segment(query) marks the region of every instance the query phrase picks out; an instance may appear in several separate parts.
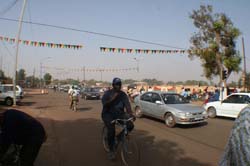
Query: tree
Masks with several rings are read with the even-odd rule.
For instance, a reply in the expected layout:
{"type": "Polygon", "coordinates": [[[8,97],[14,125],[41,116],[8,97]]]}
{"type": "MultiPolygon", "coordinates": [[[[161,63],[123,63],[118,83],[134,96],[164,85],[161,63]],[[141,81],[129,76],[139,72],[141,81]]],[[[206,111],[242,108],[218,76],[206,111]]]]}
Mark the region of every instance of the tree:
{"type": "MultiPolygon", "coordinates": [[[[248,73],[246,73],[246,80],[245,84],[247,91],[250,91],[250,72],[248,73]]],[[[238,87],[242,87],[243,85],[242,79],[239,79],[238,83],[238,87]]]]}
{"type": "Polygon", "coordinates": [[[223,79],[222,74],[225,69],[227,72],[227,79],[233,71],[239,73],[240,69],[241,58],[239,54],[236,50],[236,40],[240,34],[240,30],[235,27],[230,19],[223,13],[214,13],[211,5],[205,6],[201,5],[199,10],[194,10],[190,16],[194,23],[195,27],[200,30],[192,36],[190,40],[192,46],[190,47],[189,56],[192,60],[194,57],[198,57],[201,61],[205,77],[211,80],[215,76],[220,76],[220,82],[224,82],[226,85],[226,79],[223,79]]]}
{"type": "Polygon", "coordinates": [[[246,83],[247,91],[250,91],[250,72],[246,74],[246,83]]]}
{"type": "Polygon", "coordinates": [[[142,81],[147,83],[147,84],[151,86],[154,85],[161,85],[165,84],[161,81],[154,79],[143,79],[142,81]]]}
{"type": "Polygon", "coordinates": [[[20,81],[24,81],[26,77],[25,70],[24,69],[20,69],[17,74],[17,80],[20,81]]]}
{"type": "Polygon", "coordinates": [[[32,76],[27,76],[26,79],[26,86],[29,87],[36,88],[34,87],[39,87],[40,81],[40,79],[36,77],[32,76]]]}
{"type": "Polygon", "coordinates": [[[0,80],[3,80],[5,77],[4,71],[0,70],[0,80]]]}
{"type": "Polygon", "coordinates": [[[227,87],[237,87],[237,82],[233,81],[227,85],[229,86],[227,87]]]}
{"type": "Polygon", "coordinates": [[[131,84],[138,81],[131,79],[124,79],[126,80],[122,80],[123,84],[131,84]]]}
{"type": "Polygon", "coordinates": [[[51,82],[52,78],[51,74],[47,73],[44,75],[44,80],[46,85],[49,85],[51,82]]]}

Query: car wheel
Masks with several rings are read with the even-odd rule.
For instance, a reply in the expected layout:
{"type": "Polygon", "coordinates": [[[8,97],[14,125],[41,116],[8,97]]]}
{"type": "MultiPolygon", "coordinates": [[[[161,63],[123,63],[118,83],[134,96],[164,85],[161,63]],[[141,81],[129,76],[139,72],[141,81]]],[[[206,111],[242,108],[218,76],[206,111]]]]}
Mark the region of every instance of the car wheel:
{"type": "Polygon", "coordinates": [[[173,128],[176,124],[175,119],[173,114],[169,113],[167,113],[165,117],[165,123],[167,127],[173,128]]]}
{"type": "Polygon", "coordinates": [[[13,104],[13,99],[11,98],[6,98],[5,100],[5,104],[8,106],[12,106],[13,104]]]}
{"type": "Polygon", "coordinates": [[[213,107],[209,107],[207,111],[208,117],[211,118],[215,118],[216,116],[216,109],[213,107]]]}
{"type": "Polygon", "coordinates": [[[138,106],[135,108],[135,115],[137,118],[141,118],[143,115],[141,108],[138,106]]]}

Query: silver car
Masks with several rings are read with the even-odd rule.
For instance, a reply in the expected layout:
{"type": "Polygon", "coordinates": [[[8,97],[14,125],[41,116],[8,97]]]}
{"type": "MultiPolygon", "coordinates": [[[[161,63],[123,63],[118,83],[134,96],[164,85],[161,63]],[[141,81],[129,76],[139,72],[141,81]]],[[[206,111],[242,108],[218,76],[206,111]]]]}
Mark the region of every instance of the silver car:
{"type": "Polygon", "coordinates": [[[175,93],[159,92],[147,92],[137,97],[136,97],[134,101],[135,101],[135,113],[138,118],[142,117],[144,115],[150,116],[155,118],[160,119],[165,121],[166,126],[170,127],[174,127],[177,124],[192,124],[205,122],[207,118],[207,114],[204,108],[197,106],[192,104],[183,97],[180,95],[175,93]]]}

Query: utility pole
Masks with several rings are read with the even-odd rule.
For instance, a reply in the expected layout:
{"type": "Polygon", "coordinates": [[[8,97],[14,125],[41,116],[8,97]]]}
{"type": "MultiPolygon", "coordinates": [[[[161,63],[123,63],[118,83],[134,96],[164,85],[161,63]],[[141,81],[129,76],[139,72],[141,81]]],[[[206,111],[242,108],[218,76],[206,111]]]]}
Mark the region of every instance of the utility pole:
{"type": "Polygon", "coordinates": [[[85,76],[86,72],[85,74],[86,70],[84,65],[83,70],[83,80],[85,84],[85,76]]]}
{"type": "Polygon", "coordinates": [[[0,70],[4,71],[3,70],[3,56],[1,54],[1,57],[0,70]]]}
{"type": "Polygon", "coordinates": [[[18,31],[15,42],[16,42],[16,51],[15,62],[14,66],[13,79],[13,98],[14,96],[13,101],[13,106],[16,106],[16,74],[18,62],[18,57],[19,45],[20,33],[21,35],[22,22],[24,14],[26,4],[27,0],[24,0],[23,3],[23,4],[20,17],[19,18],[19,22],[18,31]]]}
{"type": "Polygon", "coordinates": [[[35,79],[35,66],[33,70],[33,74],[32,83],[31,85],[34,89],[35,79]]]}
{"type": "Polygon", "coordinates": [[[245,93],[246,91],[246,65],[245,54],[244,39],[242,36],[242,42],[243,56],[243,71],[242,75],[243,89],[245,93]]]}
{"type": "Polygon", "coordinates": [[[40,62],[40,91],[42,91],[42,62],[40,62]]]}

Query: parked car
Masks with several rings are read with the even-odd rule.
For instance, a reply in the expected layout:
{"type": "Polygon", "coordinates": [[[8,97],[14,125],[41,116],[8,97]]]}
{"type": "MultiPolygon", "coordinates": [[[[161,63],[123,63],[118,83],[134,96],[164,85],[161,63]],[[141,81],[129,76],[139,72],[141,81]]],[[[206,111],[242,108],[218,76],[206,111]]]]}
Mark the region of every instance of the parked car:
{"type": "Polygon", "coordinates": [[[84,88],[84,89],[81,93],[81,97],[85,99],[86,100],[91,99],[95,99],[99,100],[101,97],[101,88],[97,87],[87,87],[89,88],[84,88]]]}
{"type": "Polygon", "coordinates": [[[216,116],[220,116],[236,118],[241,110],[249,104],[250,104],[250,93],[234,93],[230,95],[225,99],[221,101],[207,102],[209,103],[204,104],[204,108],[205,108],[210,118],[215,118],[216,116]]]}
{"type": "Polygon", "coordinates": [[[201,107],[192,104],[188,101],[182,96],[176,93],[162,92],[158,91],[154,91],[152,92],[147,92],[136,97],[134,101],[135,103],[135,113],[138,118],[143,117],[141,116],[145,115],[156,118],[162,120],[164,120],[167,127],[173,127],[177,124],[190,124],[201,123],[205,122],[207,118],[207,114],[205,110],[201,107]]]}
{"type": "MultiPolygon", "coordinates": [[[[11,84],[1,84],[0,87],[0,102],[3,102],[8,106],[14,105],[13,104],[14,95],[13,90],[13,85],[11,84]]],[[[23,92],[21,87],[20,86],[16,86],[16,102],[20,102],[22,97],[23,97],[23,92]]]]}

